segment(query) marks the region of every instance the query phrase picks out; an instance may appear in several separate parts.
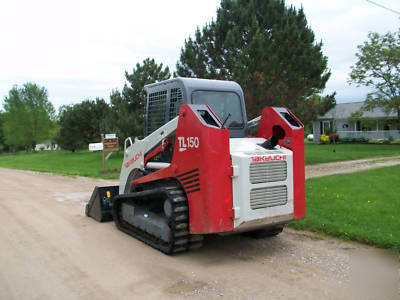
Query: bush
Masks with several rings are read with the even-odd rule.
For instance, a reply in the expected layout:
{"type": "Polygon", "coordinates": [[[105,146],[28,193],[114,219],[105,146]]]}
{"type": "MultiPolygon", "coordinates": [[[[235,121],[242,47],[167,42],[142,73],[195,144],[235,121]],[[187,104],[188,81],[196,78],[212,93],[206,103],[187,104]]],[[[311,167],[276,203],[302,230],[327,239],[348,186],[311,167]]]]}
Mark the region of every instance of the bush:
{"type": "Polygon", "coordinates": [[[372,139],[367,142],[370,144],[375,144],[396,145],[400,145],[400,140],[398,139],[396,139],[396,140],[391,137],[388,138],[390,139],[372,139]]]}
{"type": "Polygon", "coordinates": [[[320,137],[320,142],[323,144],[328,144],[330,141],[329,136],[328,136],[324,134],[323,133],[320,137]]]}
{"type": "Polygon", "coordinates": [[[339,139],[339,134],[337,133],[333,133],[329,134],[329,139],[332,144],[334,142],[337,143],[339,139]]]}
{"type": "Polygon", "coordinates": [[[304,129],[304,136],[305,138],[309,135],[313,133],[312,130],[313,129],[309,127],[311,126],[305,126],[304,129]]]}
{"type": "Polygon", "coordinates": [[[367,142],[370,144],[383,144],[384,142],[384,140],[375,139],[371,139],[367,142]]]}
{"type": "Polygon", "coordinates": [[[364,137],[356,138],[344,137],[346,138],[339,138],[339,142],[342,143],[360,143],[362,144],[370,142],[368,141],[370,140],[364,137]]]}
{"type": "Polygon", "coordinates": [[[396,140],[392,139],[394,140],[382,139],[372,139],[367,143],[374,144],[381,144],[390,145],[388,144],[398,145],[400,144],[400,140],[396,140]]]}
{"type": "Polygon", "coordinates": [[[390,144],[399,145],[400,145],[400,139],[398,139],[391,141],[390,144]]]}
{"type": "Polygon", "coordinates": [[[350,138],[346,137],[342,138],[339,138],[339,143],[344,143],[342,144],[350,143],[350,138]]]}

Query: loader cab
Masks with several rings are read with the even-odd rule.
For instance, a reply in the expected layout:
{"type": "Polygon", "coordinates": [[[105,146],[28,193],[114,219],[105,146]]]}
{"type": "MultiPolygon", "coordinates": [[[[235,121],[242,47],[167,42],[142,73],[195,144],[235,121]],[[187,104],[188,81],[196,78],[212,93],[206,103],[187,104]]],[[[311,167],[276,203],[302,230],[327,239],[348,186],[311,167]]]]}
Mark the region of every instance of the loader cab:
{"type": "Polygon", "coordinates": [[[147,97],[145,121],[145,137],[178,115],[181,104],[208,104],[211,108],[230,131],[230,138],[246,137],[247,121],[243,92],[240,86],[236,83],[231,81],[227,81],[187,78],[181,78],[176,78],[144,86],[148,96],[147,97]]]}

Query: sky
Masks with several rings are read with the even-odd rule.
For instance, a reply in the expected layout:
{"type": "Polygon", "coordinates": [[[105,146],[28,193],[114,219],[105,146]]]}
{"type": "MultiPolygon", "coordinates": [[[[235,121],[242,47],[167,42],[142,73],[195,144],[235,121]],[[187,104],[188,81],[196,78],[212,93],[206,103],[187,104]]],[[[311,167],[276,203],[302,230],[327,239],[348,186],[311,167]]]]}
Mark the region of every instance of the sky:
{"type": "MultiPolygon", "coordinates": [[[[197,27],[202,27],[215,17],[220,0],[177,0],[161,1],[149,0],[145,1],[133,0],[94,1],[86,0],[0,0],[0,110],[9,91],[15,85],[21,85],[26,82],[33,82],[47,88],[50,100],[57,109],[62,105],[78,103],[86,99],[104,98],[107,102],[112,89],[122,89],[125,82],[125,71],[131,72],[135,65],[150,57],[174,70],[185,40],[194,33],[197,27]]],[[[366,88],[349,85],[347,81],[350,68],[356,61],[357,46],[366,40],[368,32],[377,32],[383,34],[389,31],[396,31],[400,26],[400,16],[364,0],[286,0],[286,5],[293,5],[297,8],[303,7],[309,25],[314,32],[317,41],[323,41],[323,52],[328,58],[328,65],[332,73],[323,94],[337,92],[336,100],[340,103],[345,102],[362,101],[368,92],[366,88]]],[[[373,0],[378,3],[400,12],[400,0],[373,0]]]]}

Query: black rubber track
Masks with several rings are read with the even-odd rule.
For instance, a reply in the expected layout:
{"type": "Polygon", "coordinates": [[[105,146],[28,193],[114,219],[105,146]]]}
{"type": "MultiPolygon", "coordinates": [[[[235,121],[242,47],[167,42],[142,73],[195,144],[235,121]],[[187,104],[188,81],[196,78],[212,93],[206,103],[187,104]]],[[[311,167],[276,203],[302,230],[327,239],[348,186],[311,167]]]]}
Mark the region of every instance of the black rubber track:
{"type": "Polygon", "coordinates": [[[113,201],[113,215],[115,223],[118,229],[163,252],[169,254],[185,251],[189,249],[198,248],[202,246],[202,235],[189,235],[189,224],[188,203],[187,198],[183,190],[175,186],[173,187],[167,187],[155,188],[143,191],[124,194],[115,197],[113,201]],[[125,202],[133,206],[140,201],[151,201],[154,197],[166,199],[171,203],[172,209],[172,213],[170,217],[165,216],[170,228],[170,234],[168,243],[164,241],[159,237],[151,234],[124,221],[122,217],[122,203],[125,202]]]}

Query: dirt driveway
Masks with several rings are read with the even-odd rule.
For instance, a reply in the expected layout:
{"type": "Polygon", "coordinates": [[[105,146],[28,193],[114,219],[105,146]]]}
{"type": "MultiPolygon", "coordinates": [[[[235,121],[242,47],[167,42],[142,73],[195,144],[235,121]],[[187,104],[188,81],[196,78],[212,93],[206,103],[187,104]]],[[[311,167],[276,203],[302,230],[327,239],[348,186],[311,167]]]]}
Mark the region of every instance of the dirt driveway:
{"type": "Polygon", "coordinates": [[[336,174],[350,173],[381,167],[399,165],[400,163],[400,156],[390,156],[392,157],[370,158],[357,160],[337,162],[320,164],[308,165],[306,167],[306,178],[318,177],[336,174]]]}
{"type": "MultiPolygon", "coordinates": [[[[80,177],[76,178],[0,168],[0,299],[179,299],[183,298],[212,299],[354,299],[355,294],[366,290],[351,281],[351,256],[362,249],[369,253],[374,249],[352,243],[346,243],[328,238],[321,239],[310,233],[286,229],[278,237],[256,240],[239,235],[223,237],[213,236],[205,238],[204,247],[198,250],[173,256],[167,256],[117,230],[112,222],[100,224],[84,215],[84,207],[95,185],[115,184],[115,182],[80,177]]],[[[377,299],[382,299],[383,292],[377,292],[377,299]]]]}

